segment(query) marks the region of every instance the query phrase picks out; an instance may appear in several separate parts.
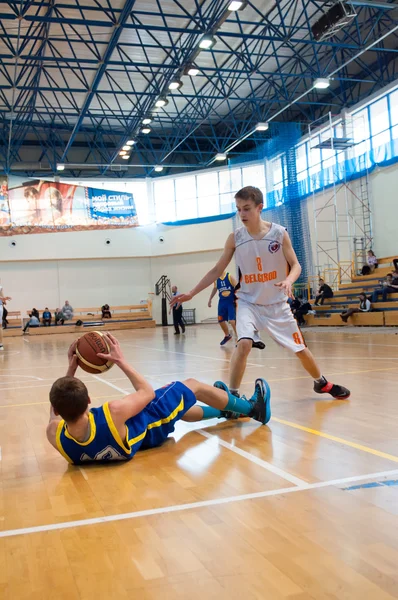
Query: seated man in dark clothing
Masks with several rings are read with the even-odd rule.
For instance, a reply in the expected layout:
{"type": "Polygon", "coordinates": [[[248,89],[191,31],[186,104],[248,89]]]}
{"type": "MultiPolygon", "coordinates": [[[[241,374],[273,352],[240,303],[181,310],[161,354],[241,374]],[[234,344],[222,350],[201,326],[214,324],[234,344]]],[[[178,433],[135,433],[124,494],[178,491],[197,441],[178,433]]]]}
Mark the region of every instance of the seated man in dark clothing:
{"type": "Polygon", "coordinates": [[[304,326],[306,323],[304,317],[311,309],[310,303],[306,301],[302,301],[295,296],[293,300],[290,305],[293,314],[299,326],[304,326]]]}
{"type": "Polygon", "coordinates": [[[398,293],[398,276],[393,277],[393,273],[388,273],[384,281],[379,282],[380,286],[373,291],[372,296],[372,303],[378,302],[378,296],[382,295],[383,302],[387,301],[388,294],[393,293],[398,293]]]}
{"type": "Polygon", "coordinates": [[[106,304],[101,307],[102,315],[102,319],[109,318],[111,318],[112,317],[109,305],[107,304],[106,304]]]}
{"type": "Polygon", "coordinates": [[[56,308],[55,313],[55,323],[56,327],[59,323],[62,325],[64,324],[64,316],[60,308],[56,308]]]}
{"type": "Polygon", "coordinates": [[[43,313],[42,321],[44,326],[49,326],[51,325],[52,315],[48,308],[49,307],[46,307],[43,313]]]}
{"type": "Polygon", "coordinates": [[[320,288],[319,286],[318,294],[315,299],[315,305],[318,306],[320,300],[320,304],[323,305],[325,297],[326,298],[333,298],[334,293],[333,292],[329,285],[325,284],[324,280],[320,278],[319,282],[320,288]]]}

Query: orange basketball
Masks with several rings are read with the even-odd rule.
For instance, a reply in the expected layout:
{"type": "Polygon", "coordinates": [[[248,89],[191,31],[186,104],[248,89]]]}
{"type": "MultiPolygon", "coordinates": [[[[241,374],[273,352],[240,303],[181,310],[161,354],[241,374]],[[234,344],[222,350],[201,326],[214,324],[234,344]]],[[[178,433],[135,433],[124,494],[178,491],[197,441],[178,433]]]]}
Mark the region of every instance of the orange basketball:
{"type": "Polygon", "coordinates": [[[103,333],[96,331],[90,331],[78,339],[77,343],[76,352],[78,365],[86,372],[94,374],[99,374],[110,369],[114,363],[97,356],[97,353],[109,353],[110,348],[103,333]]]}

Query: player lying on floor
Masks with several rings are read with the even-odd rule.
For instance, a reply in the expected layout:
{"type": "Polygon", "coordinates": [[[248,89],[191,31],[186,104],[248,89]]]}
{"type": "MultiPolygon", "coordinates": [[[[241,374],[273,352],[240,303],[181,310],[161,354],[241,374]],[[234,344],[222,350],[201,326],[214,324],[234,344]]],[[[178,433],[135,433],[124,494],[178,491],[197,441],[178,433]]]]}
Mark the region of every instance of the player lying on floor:
{"type": "Polygon", "coordinates": [[[159,446],[173,431],[177,420],[192,422],[213,418],[235,418],[243,414],[266,425],[271,416],[270,403],[270,388],[264,379],[256,379],[254,394],[250,400],[233,396],[223,382],[216,382],[213,387],[190,378],[182,382],[173,382],[156,391],[133,367],[126,362],[118,341],[109,333],[105,333],[110,349],[110,353],[98,355],[115,363],[129,379],[136,391],[121,399],[111,401],[98,408],[89,409],[90,399],[85,384],[75,377],[77,367],[76,342],[71,345],[68,354],[69,365],[66,376],[55,381],[50,392],[50,421],[47,427],[47,439],[70,463],[81,464],[90,461],[111,461],[130,460],[138,450],[159,446]],[[197,405],[198,400],[208,406],[197,405]]]}

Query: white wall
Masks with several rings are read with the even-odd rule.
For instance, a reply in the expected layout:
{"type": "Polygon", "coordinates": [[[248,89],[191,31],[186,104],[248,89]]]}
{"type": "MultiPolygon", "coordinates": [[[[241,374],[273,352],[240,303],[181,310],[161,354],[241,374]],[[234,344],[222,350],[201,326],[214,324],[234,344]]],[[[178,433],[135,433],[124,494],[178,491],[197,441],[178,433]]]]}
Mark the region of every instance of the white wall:
{"type": "MultiPolygon", "coordinates": [[[[398,164],[385,168],[379,168],[372,172],[368,177],[373,226],[373,249],[378,257],[398,256],[397,216],[398,198],[398,164]]],[[[307,199],[307,205],[314,264],[323,267],[331,267],[337,259],[335,235],[333,187],[307,199]],[[318,248],[318,258],[316,251],[315,218],[314,214],[318,210],[317,223],[317,236],[322,249],[318,248]]],[[[353,245],[352,240],[353,236],[363,237],[363,216],[361,204],[358,199],[361,195],[361,183],[359,179],[344,185],[336,185],[336,198],[338,218],[340,261],[350,261],[352,257],[353,245]],[[350,216],[347,220],[347,211],[350,216]]]]}
{"type": "Polygon", "coordinates": [[[398,213],[398,163],[390,167],[376,170],[371,176],[372,188],[373,222],[373,230],[375,242],[374,246],[376,254],[381,257],[394,256],[398,256],[398,237],[397,233],[398,213]]]}
{"type": "MultiPolygon", "coordinates": [[[[137,303],[147,298],[149,292],[154,292],[155,284],[161,275],[168,275],[181,291],[189,291],[218,260],[227,237],[232,230],[232,220],[226,220],[180,227],[168,227],[161,225],[118,230],[74,232],[0,237],[0,280],[6,293],[13,298],[10,308],[23,311],[34,306],[39,308],[60,306],[67,298],[74,307],[99,306],[105,302],[115,305],[137,303]],[[15,248],[10,245],[12,240],[16,242],[15,248]],[[106,239],[111,241],[110,245],[105,244],[106,239]]],[[[206,308],[210,289],[196,297],[187,307],[196,308],[197,321],[215,315],[215,309],[206,308]]],[[[154,312],[157,321],[161,322],[161,307],[160,298],[154,297],[154,312]]],[[[235,273],[235,267],[231,264],[231,271],[235,273]]]]}
{"type": "MultiPolygon", "coordinates": [[[[7,294],[14,297],[10,308],[25,310],[35,305],[39,308],[61,304],[67,298],[75,307],[95,306],[107,302],[111,304],[137,303],[153,291],[157,279],[163,274],[168,275],[182,292],[191,289],[219,258],[226,239],[233,227],[231,219],[195,225],[172,227],[160,225],[118,230],[71,232],[0,237],[0,280],[7,294]],[[16,241],[16,247],[9,245],[12,240],[16,241]],[[112,240],[110,245],[105,244],[106,239],[112,240]]],[[[398,165],[374,171],[369,177],[371,197],[373,208],[374,248],[378,257],[398,255],[398,243],[396,234],[398,181],[398,165]]],[[[206,308],[210,288],[185,306],[197,308],[197,321],[216,315],[215,310],[206,308]]],[[[321,240],[333,240],[334,234],[330,224],[333,219],[332,209],[326,209],[318,221],[328,221],[322,224],[318,222],[318,235],[321,240]]],[[[339,228],[341,237],[348,236],[346,224],[346,195],[343,188],[338,193],[339,228]]],[[[312,248],[316,265],[313,198],[307,200],[312,248]]],[[[340,260],[351,260],[351,250],[348,241],[342,239],[340,260]]],[[[333,190],[315,196],[315,204],[319,209],[329,199],[333,190]]],[[[156,318],[160,323],[160,299],[155,297],[154,304],[156,318]]],[[[323,244],[331,255],[335,252],[335,243],[323,244]]],[[[321,256],[322,264],[332,264],[331,259],[324,252],[321,256]]],[[[348,205],[351,213],[355,207],[349,193],[348,205]]],[[[357,193],[359,184],[355,181],[351,187],[357,193]]],[[[235,266],[231,265],[230,271],[235,273],[235,266]]],[[[351,218],[351,232],[354,226],[351,218]]]]}

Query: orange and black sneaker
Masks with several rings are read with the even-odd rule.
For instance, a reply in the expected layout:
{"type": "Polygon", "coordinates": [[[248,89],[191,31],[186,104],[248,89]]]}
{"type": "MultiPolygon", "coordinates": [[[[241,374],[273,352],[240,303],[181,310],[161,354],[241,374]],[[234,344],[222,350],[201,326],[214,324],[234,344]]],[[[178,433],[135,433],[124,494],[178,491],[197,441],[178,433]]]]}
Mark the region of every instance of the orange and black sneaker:
{"type": "Polygon", "coordinates": [[[316,393],[323,394],[328,393],[336,399],[341,400],[347,400],[350,396],[350,391],[346,388],[340,385],[329,382],[323,377],[323,381],[319,382],[314,382],[314,390],[316,393]]]}

